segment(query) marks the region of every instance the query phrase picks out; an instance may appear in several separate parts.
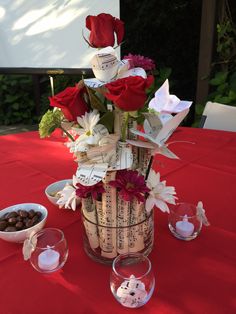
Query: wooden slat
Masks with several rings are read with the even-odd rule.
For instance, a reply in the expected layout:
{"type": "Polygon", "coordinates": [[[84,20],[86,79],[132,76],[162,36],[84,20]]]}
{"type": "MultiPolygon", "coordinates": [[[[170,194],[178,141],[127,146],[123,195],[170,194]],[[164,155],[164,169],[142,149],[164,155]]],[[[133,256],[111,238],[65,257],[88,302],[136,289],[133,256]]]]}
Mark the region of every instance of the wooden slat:
{"type": "Polygon", "coordinates": [[[200,39],[199,56],[198,73],[197,84],[196,103],[205,104],[206,100],[209,90],[209,77],[211,69],[212,55],[214,43],[216,24],[215,20],[216,12],[217,0],[202,0],[202,7],[201,28],[200,39]]]}

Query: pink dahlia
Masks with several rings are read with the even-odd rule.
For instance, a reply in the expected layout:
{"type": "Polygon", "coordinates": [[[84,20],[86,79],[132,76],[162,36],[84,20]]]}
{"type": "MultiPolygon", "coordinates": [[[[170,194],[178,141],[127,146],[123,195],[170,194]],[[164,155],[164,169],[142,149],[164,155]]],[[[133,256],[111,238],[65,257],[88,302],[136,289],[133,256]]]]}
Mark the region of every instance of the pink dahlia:
{"type": "Polygon", "coordinates": [[[149,71],[149,70],[153,70],[157,67],[156,66],[153,60],[147,57],[146,57],[139,55],[132,55],[130,52],[126,57],[125,55],[123,59],[128,59],[130,61],[131,67],[139,67],[144,68],[142,69],[149,71]]]}
{"type": "Polygon", "coordinates": [[[81,198],[86,198],[90,196],[95,200],[99,199],[102,193],[106,191],[105,190],[102,182],[100,182],[96,184],[91,186],[85,186],[79,183],[76,184],[76,195],[81,198]]]}
{"type": "Polygon", "coordinates": [[[130,170],[121,170],[116,173],[116,178],[114,181],[110,181],[109,184],[113,187],[117,188],[121,197],[126,201],[130,201],[135,197],[137,198],[138,202],[144,202],[145,200],[145,193],[150,191],[148,187],[146,186],[145,182],[144,177],[137,172],[138,171],[130,170]]]}

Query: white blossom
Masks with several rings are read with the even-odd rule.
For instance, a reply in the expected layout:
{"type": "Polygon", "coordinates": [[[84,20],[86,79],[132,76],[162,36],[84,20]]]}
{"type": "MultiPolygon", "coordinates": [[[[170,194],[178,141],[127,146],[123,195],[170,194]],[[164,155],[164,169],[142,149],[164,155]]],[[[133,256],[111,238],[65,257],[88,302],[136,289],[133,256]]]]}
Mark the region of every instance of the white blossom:
{"type": "Polygon", "coordinates": [[[150,212],[151,210],[154,206],[158,207],[161,211],[170,213],[169,212],[169,208],[167,204],[167,203],[171,204],[175,204],[175,199],[177,199],[176,195],[175,188],[171,186],[166,186],[166,181],[160,181],[160,173],[156,173],[155,171],[151,169],[147,180],[147,187],[151,190],[147,199],[145,205],[147,212],[150,212]]]}

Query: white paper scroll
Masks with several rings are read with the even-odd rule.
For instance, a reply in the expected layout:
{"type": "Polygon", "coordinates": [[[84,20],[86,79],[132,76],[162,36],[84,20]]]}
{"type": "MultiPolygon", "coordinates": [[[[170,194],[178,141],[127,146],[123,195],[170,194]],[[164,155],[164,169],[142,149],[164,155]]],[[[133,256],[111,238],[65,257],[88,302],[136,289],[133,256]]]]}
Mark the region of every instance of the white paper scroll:
{"type": "Polygon", "coordinates": [[[97,164],[83,164],[78,167],[76,174],[79,183],[86,186],[90,186],[94,185],[99,182],[105,177],[108,167],[108,163],[101,163],[97,164]]]}
{"type": "Polygon", "coordinates": [[[89,221],[86,221],[88,220],[84,219],[84,225],[89,242],[91,248],[94,249],[98,247],[99,247],[98,229],[97,228],[96,223],[97,225],[97,216],[95,204],[94,205],[91,197],[87,197],[89,198],[83,198],[82,201],[82,210],[84,215],[89,221]],[[90,221],[93,223],[88,222],[90,221]]]}
{"type": "Polygon", "coordinates": [[[142,251],[145,247],[144,240],[144,236],[143,223],[139,223],[145,220],[145,214],[144,203],[138,203],[137,199],[136,198],[131,202],[130,219],[130,224],[136,226],[130,227],[129,244],[129,252],[138,252],[142,251]]]}
{"type": "Polygon", "coordinates": [[[130,227],[129,229],[130,223],[130,202],[123,200],[118,194],[117,201],[117,252],[120,254],[127,253],[129,250],[129,237],[130,227]]]}
{"type": "Polygon", "coordinates": [[[129,143],[122,142],[118,142],[117,146],[118,144],[116,155],[116,163],[109,168],[112,170],[118,170],[127,169],[131,168],[133,161],[133,157],[131,145],[127,144],[129,143]]]}
{"type": "Polygon", "coordinates": [[[108,172],[106,176],[103,181],[104,185],[105,193],[102,194],[102,201],[99,206],[97,210],[98,210],[98,216],[99,228],[99,240],[101,251],[101,256],[109,258],[113,258],[117,255],[116,248],[116,229],[111,227],[116,227],[116,189],[108,184],[110,180],[115,180],[116,172],[113,172],[108,172]]]}

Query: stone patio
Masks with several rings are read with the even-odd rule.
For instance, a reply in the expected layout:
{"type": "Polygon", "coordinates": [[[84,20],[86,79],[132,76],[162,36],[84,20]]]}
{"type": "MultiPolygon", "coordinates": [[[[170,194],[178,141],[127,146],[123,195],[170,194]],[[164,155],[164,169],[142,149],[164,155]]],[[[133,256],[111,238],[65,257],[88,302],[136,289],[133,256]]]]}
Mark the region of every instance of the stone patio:
{"type": "Polygon", "coordinates": [[[38,125],[27,125],[19,124],[17,125],[11,125],[7,126],[3,125],[0,125],[0,135],[4,135],[18,133],[25,132],[29,131],[38,130],[38,125]]]}

